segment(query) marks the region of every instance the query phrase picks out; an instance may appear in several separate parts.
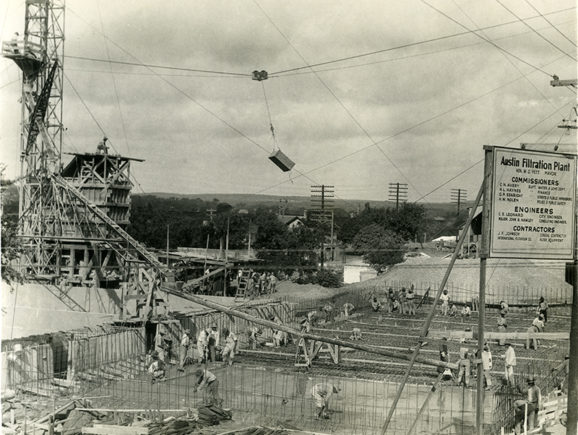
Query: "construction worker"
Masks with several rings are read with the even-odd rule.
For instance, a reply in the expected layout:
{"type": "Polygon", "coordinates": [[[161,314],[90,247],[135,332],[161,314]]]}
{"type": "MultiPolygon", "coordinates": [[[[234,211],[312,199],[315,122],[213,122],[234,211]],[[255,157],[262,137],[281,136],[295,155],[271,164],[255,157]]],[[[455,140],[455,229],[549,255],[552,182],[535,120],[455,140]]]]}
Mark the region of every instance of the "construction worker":
{"type": "Polygon", "coordinates": [[[237,351],[238,339],[237,335],[233,332],[226,329],[222,332],[225,339],[225,345],[222,352],[223,365],[232,365],[235,355],[237,351]]]}
{"type": "Polygon", "coordinates": [[[400,313],[403,315],[407,314],[408,310],[407,303],[407,295],[405,287],[402,287],[402,288],[399,294],[398,298],[400,306],[400,313]]]}
{"type": "Polygon", "coordinates": [[[321,310],[325,313],[326,318],[326,322],[333,322],[334,320],[334,308],[332,304],[328,302],[323,306],[321,310]]]}
{"type": "Polygon", "coordinates": [[[155,350],[156,354],[160,360],[164,363],[166,361],[167,351],[166,347],[167,344],[165,338],[165,333],[162,328],[161,324],[157,324],[157,329],[155,337],[155,350]]]}
{"type": "Polygon", "coordinates": [[[277,279],[274,273],[271,273],[269,278],[270,280],[270,292],[271,294],[276,292],[277,280],[277,279]]]}
{"type": "Polygon", "coordinates": [[[459,353],[458,370],[457,381],[458,385],[462,385],[462,383],[467,387],[469,386],[471,367],[471,362],[468,356],[468,348],[460,348],[459,353]]]}
{"type": "Polygon", "coordinates": [[[466,317],[470,317],[471,315],[471,311],[470,306],[466,304],[462,309],[462,310],[461,314],[463,318],[466,317]]]}
{"type": "Polygon", "coordinates": [[[454,317],[457,316],[458,312],[458,309],[456,305],[454,304],[452,304],[450,309],[449,311],[449,315],[450,317],[454,317]]]}
{"type": "Polygon", "coordinates": [[[536,427],[538,423],[538,413],[540,409],[541,405],[541,392],[540,388],[535,385],[535,379],[533,376],[527,379],[528,388],[527,392],[528,414],[528,429],[532,429],[536,427]]]}
{"type": "MultiPolygon", "coordinates": [[[[448,363],[449,361],[449,353],[447,343],[447,337],[443,337],[439,349],[439,353],[440,361],[448,363]]],[[[453,372],[452,374],[451,369],[438,366],[437,368],[437,372],[443,375],[442,379],[446,380],[450,379],[454,379],[453,372]]]]}
{"type": "Polygon", "coordinates": [[[329,417],[329,401],[332,395],[338,393],[339,389],[331,383],[320,383],[313,386],[311,393],[315,401],[316,409],[316,420],[321,418],[328,419],[329,417]]]}
{"type": "Polygon", "coordinates": [[[207,357],[207,353],[209,341],[209,337],[211,332],[209,328],[205,328],[200,331],[199,336],[197,341],[198,363],[201,364],[207,357]]]}
{"type": "Polygon", "coordinates": [[[538,303],[537,312],[538,314],[542,314],[544,318],[544,324],[547,323],[547,318],[548,304],[545,300],[543,296],[541,296],[538,303]]]}
{"type": "Polygon", "coordinates": [[[209,333],[208,340],[208,350],[207,354],[211,362],[216,362],[216,349],[220,344],[220,336],[217,325],[213,324],[209,333]]]}
{"type": "Polygon", "coordinates": [[[307,332],[307,333],[311,332],[311,326],[310,322],[308,318],[305,318],[301,320],[301,332],[307,332]]]}
{"type": "Polygon", "coordinates": [[[256,326],[252,326],[248,331],[248,340],[250,344],[252,349],[256,349],[258,344],[260,344],[259,339],[258,337],[262,334],[262,330],[256,326]]]}
{"type": "Polygon", "coordinates": [[[196,370],[195,374],[197,377],[197,384],[193,390],[195,392],[206,388],[207,393],[208,397],[207,404],[210,406],[214,405],[221,406],[222,400],[219,396],[218,391],[218,387],[219,383],[215,375],[209,371],[200,368],[196,370]]]}
{"type": "Polygon", "coordinates": [[[360,328],[353,328],[352,333],[352,334],[350,337],[351,340],[361,340],[362,338],[362,333],[360,328]]]}
{"type": "Polygon", "coordinates": [[[509,311],[509,305],[503,300],[501,301],[500,302],[500,314],[504,314],[504,317],[509,311]]]}
{"type": "Polygon", "coordinates": [[[151,375],[151,383],[153,384],[156,382],[162,382],[166,380],[165,373],[165,365],[163,361],[159,357],[158,353],[154,352],[152,354],[152,362],[149,367],[148,371],[151,375]]]}
{"type": "Polygon", "coordinates": [[[486,385],[486,389],[488,390],[492,387],[491,374],[491,370],[493,366],[492,355],[488,345],[486,343],[483,348],[482,355],[481,354],[483,373],[486,385]]]}
{"type": "Polygon", "coordinates": [[[307,313],[307,319],[310,325],[310,327],[313,327],[317,325],[318,316],[318,312],[315,310],[313,310],[307,313]]]}
{"type": "Polygon", "coordinates": [[[442,294],[439,299],[441,303],[441,311],[443,316],[447,316],[448,315],[449,307],[449,302],[450,300],[447,289],[444,289],[442,294]]]}
{"type": "Polygon", "coordinates": [[[531,326],[527,329],[528,335],[526,339],[526,344],[525,348],[530,350],[530,336],[532,335],[531,339],[535,351],[538,347],[538,340],[535,335],[537,333],[543,332],[545,326],[544,323],[544,316],[540,313],[533,321],[531,326]]]}
{"type": "Polygon", "coordinates": [[[371,301],[371,306],[374,312],[378,312],[381,308],[382,305],[381,304],[378,300],[376,296],[374,296],[371,301]]]}
{"type": "Polygon", "coordinates": [[[505,344],[507,348],[503,357],[505,360],[505,374],[506,380],[508,385],[514,385],[514,368],[516,365],[516,355],[511,343],[507,342],[505,344]]]}
{"type": "Polygon", "coordinates": [[[415,300],[415,296],[413,284],[408,291],[406,295],[407,313],[414,316],[416,315],[415,300]]]}
{"type": "Polygon", "coordinates": [[[347,318],[352,313],[355,308],[354,305],[349,302],[347,302],[343,305],[344,315],[347,318]]]}
{"type": "Polygon", "coordinates": [[[387,304],[386,308],[388,313],[392,313],[392,312],[394,308],[394,301],[395,299],[393,290],[391,287],[388,289],[388,293],[386,298],[387,302],[387,304]]]}
{"type": "Polygon", "coordinates": [[[184,330],[181,340],[180,344],[179,359],[179,364],[178,371],[184,371],[184,367],[186,362],[188,351],[190,344],[190,334],[188,330],[184,330]]]}
{"type": "MultiPolygon", "coordinates": [[[[506,313],[502,312],[501,311],[500,316],[497,320],[498,330],[498,332],[503,332],[505,333],[507,329],[507,322],[505,317],[506,313]]],[[[504,337],[500,337],[498,342],[501,347],[505,344],[506,340],[504,337]]]]}

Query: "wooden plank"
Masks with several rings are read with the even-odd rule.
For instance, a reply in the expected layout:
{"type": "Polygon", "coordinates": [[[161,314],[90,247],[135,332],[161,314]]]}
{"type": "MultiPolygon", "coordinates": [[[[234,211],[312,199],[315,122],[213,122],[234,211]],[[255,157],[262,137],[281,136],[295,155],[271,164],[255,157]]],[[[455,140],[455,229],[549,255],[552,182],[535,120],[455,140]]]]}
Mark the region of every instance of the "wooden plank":
{"type": "MultiPolygon", "coordinates": [[[[537,332],[533,333],[523,332],[484,332],[485,339],[514,339],[523,340],[534,337],[544,340],[569,340],[569,332],[537,332]]],[[[428,335],[429,338],[441,339],[445,337],[449,339],[459,339],[463,338],[468,339],[476,339],[478,334],[473,331],[448,330],[448,331],[431,330],[428,335]]]]}
{"type": "Polygon", "coordinates": [[[82,427],[82,434],[93,434],[116,435],[149,435],[149,429],[144,427],[132,426],[101,425],[96,425],[92,427],[82,427]]]}

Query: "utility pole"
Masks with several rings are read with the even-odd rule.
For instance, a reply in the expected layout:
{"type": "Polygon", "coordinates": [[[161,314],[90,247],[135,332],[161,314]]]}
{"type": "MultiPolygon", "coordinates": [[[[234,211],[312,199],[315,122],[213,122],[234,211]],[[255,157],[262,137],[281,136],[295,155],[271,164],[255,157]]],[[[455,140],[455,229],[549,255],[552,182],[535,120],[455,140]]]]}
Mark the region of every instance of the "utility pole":
{"type": "MultiPolygon", "coordinates": [[[[573,262],[567,264],[571,269],[571,277],[573,292],[570,333],[569,371],[568,378],[567,416],[566,435],[578,435],[578,408],[575,403],[578,403],[578,245],[575,245],[573,262]]],[[[549,83],[554,87],[569,87],[576,91],[578,80],[576,79],[560,80],[558,76],[554,75],[553,80],[549,83]]]]}
{"type": "Polygon", "coordinates": [[[467,198],[467,190],[458,188],[456,189],[451,189],[450,198],[451,196],[451,202],[455,204],[457,204],[457,213],[455,214],[459,215],[461,207],[462,202],[467,198]]]}
{"type": "Polygon", "coordinates": [[[399,210],[399,202],[407,202],[408,189],[408,185],[405,183],[401,183],[398,182],[394,183],[389,183],[389,201],[395,201],[396,205],[396,211],[399,210]]]}
{"type": "Polygon", "coordinates": [[[167,224],[167,237],[166,254],[166,262],[167,268],[169,265],[169,224],[167,224]]]}
{"type": "Polygon", "coordinates": [[[334,206],[334,185],[313,185],[311,188],[312,214],[312,220],[319,222],[322,228],[321,255],[321,270],[324,266],[325,230],[324,225],[329,222],[333,215],[332,211],[334,206]]]}
{"type": "Polygon", "coordinates": [[[287,210],[288,205],[287,207],[288,202],[286,198],[282,198],[284,199],[279,199],[278,214],[280,216],[285,216],[285,214],[287,210]]]}

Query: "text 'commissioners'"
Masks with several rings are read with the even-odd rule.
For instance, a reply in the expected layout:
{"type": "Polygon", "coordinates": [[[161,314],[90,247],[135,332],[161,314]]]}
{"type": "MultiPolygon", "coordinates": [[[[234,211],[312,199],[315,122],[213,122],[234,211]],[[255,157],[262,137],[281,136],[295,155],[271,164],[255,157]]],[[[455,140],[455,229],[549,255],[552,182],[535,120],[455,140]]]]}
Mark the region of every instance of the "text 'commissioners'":
{"type": "Polygon", "coordinates": [[[490,257],[506,257],[540,259],[572,259],[574,254],[575,226],[576,157],[560,154],[500,148],[493,148],[492,183],[491,202],[490,257]]]}

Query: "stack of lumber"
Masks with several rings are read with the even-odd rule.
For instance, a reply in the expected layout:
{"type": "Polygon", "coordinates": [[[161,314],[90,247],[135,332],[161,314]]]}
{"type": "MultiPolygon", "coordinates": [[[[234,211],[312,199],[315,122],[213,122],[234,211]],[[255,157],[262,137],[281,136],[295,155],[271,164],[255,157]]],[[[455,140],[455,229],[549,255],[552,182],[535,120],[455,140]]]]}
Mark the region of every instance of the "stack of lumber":
{"type": "Polygon", "coordinates": [[[100,420],[96,422],[91,426],[82,428],[82,434],[132,435],[185,435],[206,427],[217,425],[226,420],[230,420],[232,416],[231,412],[227,411],[215,406],[203,406],[194,411],[189,415],[165,418],[161,415],[153,415],[153,413],[134,419],[128,419],[125,424],[113,424],[118,422],[118,414],[116,420],[111,420],[107,421],[100,420]]]}

